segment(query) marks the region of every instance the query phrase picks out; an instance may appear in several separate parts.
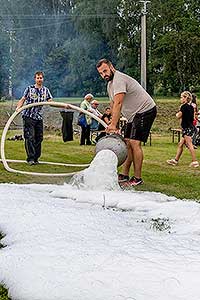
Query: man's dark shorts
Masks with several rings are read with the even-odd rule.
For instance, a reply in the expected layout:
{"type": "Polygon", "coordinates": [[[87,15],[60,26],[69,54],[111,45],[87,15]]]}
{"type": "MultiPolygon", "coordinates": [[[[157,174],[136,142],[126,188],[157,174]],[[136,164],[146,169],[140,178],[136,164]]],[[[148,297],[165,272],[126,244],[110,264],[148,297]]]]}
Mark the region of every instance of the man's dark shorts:
{"type": "Polygon", "coordinates": [[[150,131],[152,125],[156,117],[157,111],[156,106],[153,107],[153,108],[143,113],[137,113],[134,118],[132,122],[126,124],[124,132],[124,138],[142,141],[142,142],[146,142],[148,138],[150,131]]]}

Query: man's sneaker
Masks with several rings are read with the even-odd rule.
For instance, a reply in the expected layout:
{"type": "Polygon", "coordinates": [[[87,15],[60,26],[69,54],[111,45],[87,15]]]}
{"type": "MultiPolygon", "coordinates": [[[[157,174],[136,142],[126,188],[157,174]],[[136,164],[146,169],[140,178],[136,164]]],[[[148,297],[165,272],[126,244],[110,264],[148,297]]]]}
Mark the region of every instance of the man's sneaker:
{"type": "Polygon", "coordinates": [[[35,161],[34,162],[35,165],[39,164],[39,161],[37,160],[35,161]]]}
{"type": "Polygon", "coordinates": [[[169,159],[171,160],[167,160],[167,162],[169,165],[173,165],[174,166],[178,164],[178,161],[174,159],[169,159]]]}
{"type": "Polygon", "coordinates": [[[199,167],[199,165],[198,161],[192,161],[194,162],[190,163],[189,167],[194,167],[195,168],[199,167]]]}
{"type": "Polygon", "coordinates": [[[134,176],[128,181],[123,183],[122,187],[130,187],[134,186],[141,185],[145,182],[141,179],[143,178],[137,178],[134,176]]]}
{"type": "Polygon", "coordinates": [[[118,174],[118,181],[119,183],[126,182],[129,180],[129,176],[128,175],[118,174]]]}
{"type": "Polygon", "coordinates": [[[32,160],[26,162],[30,165],[34,165],[36,163],[32,160]]]}

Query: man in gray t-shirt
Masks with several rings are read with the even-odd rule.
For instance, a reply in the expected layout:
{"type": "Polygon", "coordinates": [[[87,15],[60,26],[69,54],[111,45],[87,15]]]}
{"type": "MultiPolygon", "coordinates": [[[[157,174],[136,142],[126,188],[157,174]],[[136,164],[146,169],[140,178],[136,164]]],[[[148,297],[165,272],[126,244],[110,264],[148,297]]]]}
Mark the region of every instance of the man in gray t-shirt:
{"type": "Polygon", "coordinates": [[[124,135],[128,149],[128,157],[123,166],[122,170],[123,174],[119,174],[119,182],[124,182],[122,186],[134,186],[144,183],[141,177],[143,158],[143,153],[141,145],[141,142],[146,142],[152,125],[156,115],[156,107],[155,103],[151,97],[137,81],[131,77],[115,69],[111,62],[106,59],[101,59],[96,66],[100,76],[108,82],[107,89],[111,103],[112,113],[112,117],[111,124],[106,128],[107,133],[118,133],[117,125],[121,114],[126,118],[128,122],[126,126],[124,135]],[[134,170],[134,175],[129,181],[129,172],[131,164],[133,162],[134,170]]]}

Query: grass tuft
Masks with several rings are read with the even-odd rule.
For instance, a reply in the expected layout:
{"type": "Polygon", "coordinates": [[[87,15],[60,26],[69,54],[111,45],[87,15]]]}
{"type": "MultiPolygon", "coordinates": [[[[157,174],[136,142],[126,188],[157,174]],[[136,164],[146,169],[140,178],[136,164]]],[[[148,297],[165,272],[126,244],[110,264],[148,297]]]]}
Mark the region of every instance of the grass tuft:
{"type": "Polygon", "coordinates": [[[4,286],[6,285],[1,285],[0,283],[0,300],[13,300],[9,297],[8,296],[8,289],[4,286]]]}

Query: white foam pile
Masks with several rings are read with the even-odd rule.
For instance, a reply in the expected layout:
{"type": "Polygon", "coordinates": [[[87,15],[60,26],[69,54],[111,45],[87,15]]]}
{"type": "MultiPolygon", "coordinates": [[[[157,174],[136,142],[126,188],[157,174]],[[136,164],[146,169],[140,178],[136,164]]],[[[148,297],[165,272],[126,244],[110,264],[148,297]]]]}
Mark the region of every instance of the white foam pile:
{"type": "Polygon", "coordinates": [[[74,176],[71,182],[71,184],[76,186],[85,190],[115,190],[120,189],[119,185],[118,184],[117,167],[118,161],[117,157],[113,151],[109,150],[103,150],[99,152],[96,155],[88,168],[74,176]]]}
{"type": "MultiPolygon", "coordinates": [[[[107,164],[105,168],[108,172],[104,175],[103,161],[107,159],[105,153],[96,158],[96,163],[85,171],[81,187],[66,184],[62,186],[54,185],[35,185],[0,184],[0,229],[6,236],[0,241],[7,247],[0,249],[0,281],[9,288],[9,294],[13,300],[137,300],[199,300],[200,290],[199,280],[200,272],[200,205],[193,201],[183,201],[158,193],[127,191],[119,191],[116,182],[116,167],[112,161],[114,174],[111,167],[109,171],[107,164]],[[115,184],[110,183],[109,172],[114,178],[115,184]]],[[[108,154],[110,162],[113,156],[108,154]]]]}

